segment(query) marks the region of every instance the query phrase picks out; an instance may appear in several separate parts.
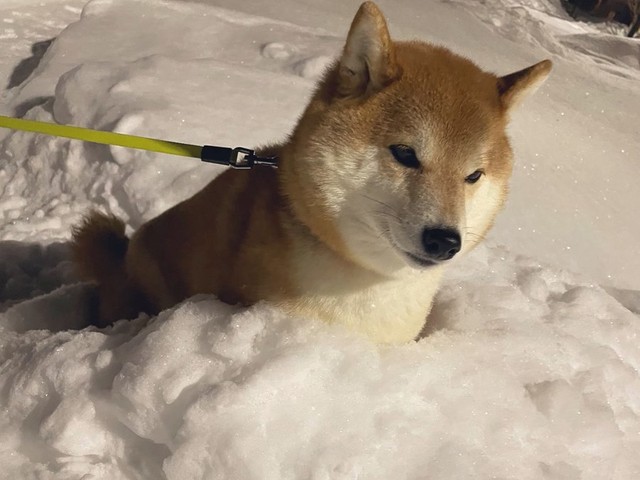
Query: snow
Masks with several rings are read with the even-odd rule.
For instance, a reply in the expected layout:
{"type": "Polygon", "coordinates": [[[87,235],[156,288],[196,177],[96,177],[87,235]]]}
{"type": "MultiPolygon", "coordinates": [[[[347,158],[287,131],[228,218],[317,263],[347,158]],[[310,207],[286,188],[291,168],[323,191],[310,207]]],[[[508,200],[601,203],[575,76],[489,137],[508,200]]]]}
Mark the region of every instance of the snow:
{"type": "MultiPolygon", "coordinates": [[[[334,479],[453,478],[629,480],[640,476],[640,281],[640,224],[637,219],[640,136],[637,121],[640,104],[640,42],[604,34],[602,26],[570,21],[557,2],[504,0],[409,2],[380,2],[396,38],[420,38],[445,44],[495,72],[506,73],[550,56],[556,64],[551,79],[514,116],[511,130],[517,161],[509,202],[486,243],[451,268],[420,342],[384,349],[339,328],[287,316],[263,303],[244,310],[201,295],[150,319],[142,318],[102,330],[82,327],[89,287],[75,282],[68,254],[69,228],[93,205],[114,212],[133,228],[199,189],[222,170],[195,161],[15,132],[0,133],[0,478],[334,479]]],[[[70,0],[6,1],[0,9],[0,81],[7,86],[16,66],[31,55],[31,43],[58,36],[31,74],[1,94],[0,113],[24,113],[26,117],[195,143],[251,146],[283,138],[295,122],[319,74],[339,49],[358,2],[203,0],[199,2],[136,0],[94,0],[79,14],[80,2],[70,0]]]]}

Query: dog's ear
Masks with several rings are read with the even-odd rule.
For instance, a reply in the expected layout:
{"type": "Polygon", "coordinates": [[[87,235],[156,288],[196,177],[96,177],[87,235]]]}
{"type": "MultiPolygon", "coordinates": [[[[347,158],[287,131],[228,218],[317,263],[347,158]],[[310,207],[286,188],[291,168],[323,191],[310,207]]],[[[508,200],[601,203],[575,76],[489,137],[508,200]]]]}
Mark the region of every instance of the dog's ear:
{"type": "Polygon", "coordinates": [[[552,68],[552,62],[549,60],[545,60],[527,68],[499,78],[497,85],[498,91],[502,104],[506,110],[510,110],[520,103],[523,99],[534,92],[547,78],[552,68]]]}
{"type": "Polygon", "coordinates": [[[356,97],[362,95],[368,95],[380,90],[398,78],[401,72],[400,68],[397,63],[394,49],[383,14],[373,2],[367,1],[361,5],[352,22],[338,68],[338,95],[343,96],[356,97]]]}

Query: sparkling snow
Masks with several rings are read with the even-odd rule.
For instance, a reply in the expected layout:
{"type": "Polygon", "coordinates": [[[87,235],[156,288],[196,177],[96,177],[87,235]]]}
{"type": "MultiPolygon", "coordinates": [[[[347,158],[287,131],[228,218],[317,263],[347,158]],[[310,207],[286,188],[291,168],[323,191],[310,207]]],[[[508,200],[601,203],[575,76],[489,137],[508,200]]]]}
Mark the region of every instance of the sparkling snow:
{"type": "MultiPolygon", "coordinates": [[[[201,295],[155,317],[117,323],[112,329],[81,329],[87,286],[76,282],[68,257],[69,227],[95,205],[123,217],[132,229],[200,188],[221,170],[191,160],[0,130],[0,478],[79,479],[489,479],[628,480],[640,478],[640,233],[638,218],[640,165],[640,41],[603,34],[603,28],[569,20],[558,1],[476,0],[427,1],[380,2],[396,38],[420,38],[444,44],[497,72],[507,73],[549,56],[556,64],[549,82],[514,115],[511,131],[517,160],[509,203],[486,243],[451,268],[420,342],[382,349],[347,331],[288,316],[263,303],[245,310],[201,295]]],[[[196,143],[251,146],[283,138],[296,120],[318,76],[337,52],[359,2],[288,0],[276,2],[217,0],[158,2],[154,0],[93,0],[79,15],[83,0],[4,0],[0,8],[0,84],[0,113],[196,143]],[[57,37],[44,55],[32,44],[57,37]]]]}

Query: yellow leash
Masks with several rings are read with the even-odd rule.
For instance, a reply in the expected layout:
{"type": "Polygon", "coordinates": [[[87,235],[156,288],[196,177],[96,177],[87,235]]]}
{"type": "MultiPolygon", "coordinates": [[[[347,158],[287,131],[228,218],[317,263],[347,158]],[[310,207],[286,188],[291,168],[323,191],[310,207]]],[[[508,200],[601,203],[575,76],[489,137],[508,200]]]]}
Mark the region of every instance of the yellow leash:
{"type": "Polygon", "coordinates": [[[204,146],[168,141],[146,137],[109,132],[51,123],[0,116],[0,128],[5,128],[73,139],[94,143],[118,146],[180,156],[197,158],[205,162],[231,166],[235,168],[246,169],[258,165],[277,166],[277,159],[273,157],[258,157],[253,150],[241,147],[234,148],[211,146],[204,146]]]}

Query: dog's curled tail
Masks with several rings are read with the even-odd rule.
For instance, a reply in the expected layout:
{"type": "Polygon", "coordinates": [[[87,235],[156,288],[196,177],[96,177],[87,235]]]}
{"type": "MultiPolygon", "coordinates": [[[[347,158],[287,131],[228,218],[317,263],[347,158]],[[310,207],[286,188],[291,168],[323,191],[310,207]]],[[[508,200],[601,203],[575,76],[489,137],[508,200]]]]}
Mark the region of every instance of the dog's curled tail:
{"type": "Polygon", "coordinates": [[[129,240],[125,234],[125,223],[116,217],[94,211],[85,217],[81,224],[73,228],[72,257],[77,271],[82,279],[96,283],[98,288],[93,295],[89,297],[87,307],[88,322],[99,327],[104,327],[119,319],[136,317],[144,308],[143,298],[128,277],[125,265],[125,260],[129,244],[129,240]]]}
{"type": "Polygon", "coordinates": [[[135,318],[140,312],[151,311],[145,297],[128,274],[125,261],[130,242],[125,233],[125,223],[113,215],[107,215],[94,211],[85,217],[82,223],[73,229],[72,257],[78,272],[83,280],[91,281],[97,284],[96,296],[89,298],[88,313],[90,323],[99,327],[104,327],[118,320],[135,318]]]}
{"type": "Polygon", "coordinates": [[[72,256],[78,272],[83,280],[92,281],[101,286],[123,280],[125,276],[124,263],[129,241],[125,234],[125,225],[123,221],[112,215],[106,215],[93,210],[89,215],[86,216],[81,224],[73,228],[72,256]]]}

